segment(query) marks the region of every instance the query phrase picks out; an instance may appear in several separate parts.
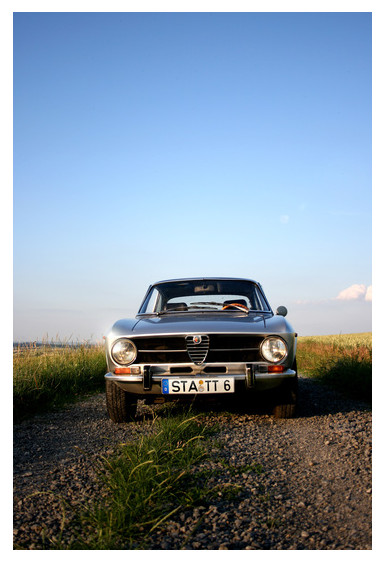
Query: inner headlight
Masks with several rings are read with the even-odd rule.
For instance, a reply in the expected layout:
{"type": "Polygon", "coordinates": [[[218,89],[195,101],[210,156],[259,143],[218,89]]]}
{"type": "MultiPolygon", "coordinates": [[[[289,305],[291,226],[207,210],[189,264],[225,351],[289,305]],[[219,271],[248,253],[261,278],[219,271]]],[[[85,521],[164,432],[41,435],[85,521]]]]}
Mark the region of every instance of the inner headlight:
{"type": "Polygon", "coordinates": [[[276,337],[268,337],[262,342],[260,350],[263,357],[266,360],[273,363],[277,363],[284,359],[287,355],[288,351],[287,346],[284,340],[280,338],[276,337]]]}
{"type": "Polygon", "coordinates": [[[116,363],[123,365],[127,365],[131,363],[136,359],[137,353],[137,348],[131,340],[127,339],[120,339],[115,342],[112,347],[111,352],[112,357],[116,363]]]}

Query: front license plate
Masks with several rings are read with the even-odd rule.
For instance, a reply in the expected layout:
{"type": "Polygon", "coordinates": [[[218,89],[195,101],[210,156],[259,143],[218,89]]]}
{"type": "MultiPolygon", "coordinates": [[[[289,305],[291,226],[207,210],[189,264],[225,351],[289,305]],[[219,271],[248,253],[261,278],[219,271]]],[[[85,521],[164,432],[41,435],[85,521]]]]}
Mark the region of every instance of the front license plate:
{"type": "Polygon", "coordinates": [[[235,389],[234,386],[234,378],[207,379],[195,378],[176,378],[162,379],[162,394],[198,394],[227,393],[233,393],[235,389]]]}

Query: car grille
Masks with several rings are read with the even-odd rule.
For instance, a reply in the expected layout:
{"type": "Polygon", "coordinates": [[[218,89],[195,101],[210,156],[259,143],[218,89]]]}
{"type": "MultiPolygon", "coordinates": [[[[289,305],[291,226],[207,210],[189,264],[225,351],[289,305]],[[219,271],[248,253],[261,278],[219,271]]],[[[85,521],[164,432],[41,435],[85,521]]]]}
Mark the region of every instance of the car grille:
{"type": "Polygon", "coordinates": [[[255,335],[211,334],[202,336],[202,342],[196,346],[192,342],[192,336],[176,336],[132,338],[138,350],[136,363],[147,364],[159,364],[194,363],[198,364],[207,363],[229,363],[262,361],[259,349],[264,337],[255,335]]]}
{"type": "Polygon", "coordinates": [[[186,339],[187,350],[190,358],[194,363],[199,365],[203,363],[206,359],[209,349],[209,336],[203,335],[199,344],[195,344],[193,340],[194,340],[194,336],[187,336],[186,339]]]}

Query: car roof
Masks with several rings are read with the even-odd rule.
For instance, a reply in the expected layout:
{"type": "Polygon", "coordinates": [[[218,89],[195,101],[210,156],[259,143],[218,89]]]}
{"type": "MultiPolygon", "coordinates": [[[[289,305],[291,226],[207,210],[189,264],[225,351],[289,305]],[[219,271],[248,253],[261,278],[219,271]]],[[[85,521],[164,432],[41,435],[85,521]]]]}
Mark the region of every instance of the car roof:
{"type": "Polygon", "coordinates": [[[171,279],[159,281],[157,282],[152,284],[152,286],[164,283],[177,282],[200,281],[223,281],[227,280],[232,281],[244,281],[253,283],[259,285],[259,283],[251,279],[244,278],[230,277],[196,277],[192,278],[189,278],[171,279]]]}

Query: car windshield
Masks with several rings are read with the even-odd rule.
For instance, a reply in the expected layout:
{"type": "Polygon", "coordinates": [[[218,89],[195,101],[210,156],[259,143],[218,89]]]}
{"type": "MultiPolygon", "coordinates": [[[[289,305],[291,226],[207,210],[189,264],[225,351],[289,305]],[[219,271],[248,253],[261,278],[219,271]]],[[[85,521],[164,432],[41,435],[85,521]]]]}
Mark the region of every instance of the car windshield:
{"type": "Polygon", "coordinates": [[[139,312],[141,314],[161,314],[177,312],[232,311],[248,311],[269,312],[270,308],[263,295],[256,284],[250,281],[242,280],[216,280],[204,279],[202,280],[186,280],[165,282],[154,285],[146,298],[139,312]]]}

